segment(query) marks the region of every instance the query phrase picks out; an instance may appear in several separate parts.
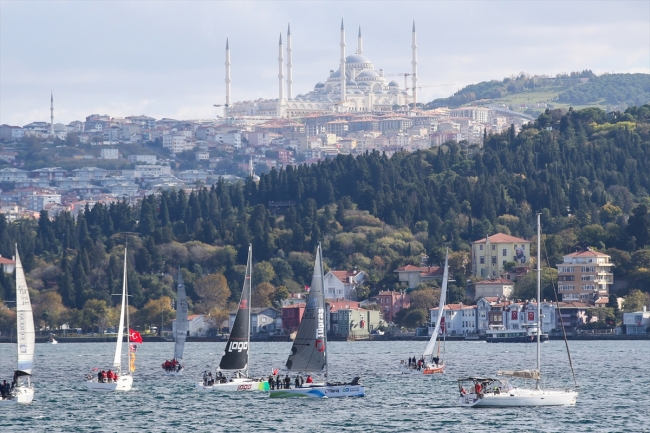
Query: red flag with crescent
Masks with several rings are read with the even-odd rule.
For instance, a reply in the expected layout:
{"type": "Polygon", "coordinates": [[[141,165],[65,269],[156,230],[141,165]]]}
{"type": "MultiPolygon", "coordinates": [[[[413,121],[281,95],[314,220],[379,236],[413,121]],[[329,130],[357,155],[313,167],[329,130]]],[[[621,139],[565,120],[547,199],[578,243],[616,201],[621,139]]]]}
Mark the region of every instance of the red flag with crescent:
{"type": "Polygon", "coordinates": [[[534,312],[528,312],[528,321],[532,321],[536,320],[534,318],[534,312]]]}
{"type": "Polygon", "coordinates": [[[440,326],[440,333],[444,334],[445,332],[445,318],[444,315],[441,319],[440,326]]]}
{"type": "Polygon", "coordinates": [[[129,338],[130,342],[135,343],[143,343],[142,337],[140,333],[134,330],[130,329],[129,332],[129,338]]]}
{"type": "Polygon", "coordinates": [[[518,320],[518,312],[517,310],[513,310],[511,313],[511,319],[514,320],[518,320]]]}

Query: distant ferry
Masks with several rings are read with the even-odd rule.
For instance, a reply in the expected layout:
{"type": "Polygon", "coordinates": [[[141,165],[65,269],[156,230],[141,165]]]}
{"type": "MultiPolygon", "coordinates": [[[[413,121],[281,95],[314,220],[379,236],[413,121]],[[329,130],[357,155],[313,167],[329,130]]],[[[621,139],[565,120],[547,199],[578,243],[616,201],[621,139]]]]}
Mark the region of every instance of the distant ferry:
{"type": "MultiPolygon", "coordinates": [[[[537,330],[536,326],[528,326],[521,329],[506,329],[502,326],[494,326],[486,331],[486,341],[496,343],[510,342],[517,343],[536,342],[537,330]]],[[[540,340],[542,342],[548,341],[549,337],[547,333],[541,333],[540,340]]]]}

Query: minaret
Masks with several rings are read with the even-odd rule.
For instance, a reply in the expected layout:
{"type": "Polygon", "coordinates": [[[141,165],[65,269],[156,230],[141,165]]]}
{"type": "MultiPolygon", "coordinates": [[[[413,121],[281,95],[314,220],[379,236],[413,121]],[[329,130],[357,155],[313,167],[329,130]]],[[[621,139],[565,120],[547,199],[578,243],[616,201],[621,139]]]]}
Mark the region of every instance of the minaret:
{"type": "Polygon", "coordinates": [[[358,39],[358,45],[356,54],[361,55],[363,54],[362,41],[361,26],[359,26],[358,39]]]}
{"type": "Polygon", "coordinates": [[[53,93],[51,93],[51,109],[50,107],[51,115],[50,132],[50,136],[54,137],[54,125],[53,121],[54,117],[53,112],[54,108],[53,107],[53,93]]]}
{"type": "Polygon", "coordinates": [[[413,107],[415,110],[417,102],[417,41],[416,36],[415,21],[413,21],[412,36],[412,70],[412,87],[413,103],[413,107]]]}
{"type": "Polygon", "coordinates": [[[276,116],[279,118],[283,117],[284,93],[284,75],[283,66],[284,68],[283,47],[281,35],[280,32],[279,43],[279,55],[278,59],[279,65],[279,72],[278,76],[279,82],[279,93],[278,104],[276,112],[276,116]]]}
{"type": "Polygon", "coordinates": [[[290,24],[288,24],[287,37],[287,49],[286,47],[287,55],[287,61],[286,65],[287,71],[287,100],[292,99],[292,81],[293,83],[292,76],[292,48],[290,28],[290,24]]]}
{"type": "Polygon", "coordinates": [[[344,103],[346,98],[346,73],[345,75],[346,70],[345,49],[345,34],[343,18],[342,17],[341,26],[341,40],[340,45],[341,49],[340,72],[340,76],[341,84],[340,88],[341,92],[341,103],[344,103]]]}
{"type": "Polygon", "coordinates": [[[229,41],[227,36],[226,47],[226,58],[225,62],[226,70],[226,76],[225,80],[226,86],[226,99],[224,109],[224,116],[227,120],[228,116],[228,109],[231,103],[231,80],[230,69],[231,63],[230,58],[229,41]]]}

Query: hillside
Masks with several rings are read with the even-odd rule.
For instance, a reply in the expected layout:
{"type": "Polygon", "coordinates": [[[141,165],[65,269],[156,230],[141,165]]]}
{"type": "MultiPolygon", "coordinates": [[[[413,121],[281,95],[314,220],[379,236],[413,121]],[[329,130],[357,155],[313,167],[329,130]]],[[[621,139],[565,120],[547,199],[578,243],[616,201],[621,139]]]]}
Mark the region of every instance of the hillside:
{"type": "Polygon", "coordinates": [[[559,74],[555,77],[522,74],[518,76],[497,80],[487,81],[467,86],[450,97],[437,99],[427,104],[427,108],[448,107],[454,108],[465,104],[484,105],[507,105],[511,110],[519,111],[537,118],[546,108],[578,108],[597,107],[607,111],[624,110],[629,106],[639,106],[650,102],[650,74],[606,74],[597,76],[588,70],[566,74],[559,74]]]}
{"type": "MultiPolygon", "coordinates": [[[[74,218],[63,212],[51,220],[44,210],[40,219],[9,222],[0,214],[0,255],[10,257],[17,242],[32,291],[35,316],[41,326],[69,323],[71,327],[111,326],[116,317],[111,296],[121,285],[121,264],[126,240],[129,247],[129,284],[134,308],[133,322],[137,327],[170,319],[176,269],[182,269],[192,311],[209,313],[216,319],[224,318],[239,296],[248,244],[253,243],[255,297],[253,306],[271,306],[309,284],[315,245],[322,241],[327,267],[367,271],[367,284],[356,294],[362,299],[384,289],[400,288],[393,269],[408,263],[418,263],[422,254],[428,254],[432,264],[440,264],[444,248],[450,247],[450,268],[456,282],[450,289],[450,302],[472,302],[464,297],[466,280],[471,277],[470,242],[491,233],[502,232],[533,239],[535,215],[541,212],[544,231],[544,262],[554,265],[566,253],[591,245],[613,256],[616,278],[626,277],[630,289],[650,287],[650,161],[650,105],[609,116],[600,109],[570,110],[549,110],[515,136],[513,131],[487,137],[482,153],[468,155],[454,142],[439,148],[411,153],[399,153],[391,158],[375,152],[357,157],[347,155],[308,166],[292,167],[262,175],[258,185],[250,179],[245,183],[221,184],[189,193],[170,191],[148,197],[134,209],[124,201],[107,207],[100,204],[74,218]],[[268,208],[270,201],[294,202],[287,208],[268,208]]],[[[0,273],[3,300],[15,300],[12,277],[0,273]]],[[[0,307],[0,329],[10,329],[16,314],[6,307],[0,307]]],[[[543,296],[553,300],[553,286],[547,286],[543,296]]],[[[522,287],[517,294],[525,299],[529,294],[522,287]]],[[[434,301],[429,297],[422,308],[434,301]]]]}

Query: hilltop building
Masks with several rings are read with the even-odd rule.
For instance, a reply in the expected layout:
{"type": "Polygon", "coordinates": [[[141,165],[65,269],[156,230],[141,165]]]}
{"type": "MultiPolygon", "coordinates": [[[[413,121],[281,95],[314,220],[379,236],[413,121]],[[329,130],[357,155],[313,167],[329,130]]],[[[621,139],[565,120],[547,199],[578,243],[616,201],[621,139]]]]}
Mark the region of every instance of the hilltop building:
{"type": "Polygon", "coordinates": [[[564,256],[563,263],[557,264],[558,274],[558,291],[562,296],[562,301],[578,301],[585,302],[602,297],[607,297],[614,282],[612,270],[611,256],[588,248],[584,251],[572,253],[564,256]]]}
{"type": "Polygon", "coordinates": [[[302,117],[309,114],[343,112],[392,112],[395,106],[403,107],[415,101],[417,84],[417,51],[415,22],[412,29],[412,73],[403,75],[411,75],[413,95],[409,97],[407,89],[401,89],[397,81],[387,79],[382,69],[376,70],[375,65],[363,53],[361,28],[359,28],[357,47],[355,53],[346,56],[345,49],[346,45],[344,24],[342,19],[340,33],[340,53],[339,68],[335,71],[331,69],[325,81],[316,83],[312,91],[294,96],[292,74],[292,44],[290,26],[287,31],[286,93],[284,77],[283,56],[284,49],[281,34],[279,42],[279,88],[278,98],[236,102],[231,104],[231,68],[229,41],[226,42],[226,99],[224,117],[241,116],[302,117]]]}
{"type": "Polygon", "coordinates": [[[504,272],[504,265],[509,262],[514,262],[518,264],[524,264],[528,262],[530,255],[530,241],[503,233],[500,233],[472,242],[472,271],[473,275],[481,277],[496,278],[504,272]]]}

